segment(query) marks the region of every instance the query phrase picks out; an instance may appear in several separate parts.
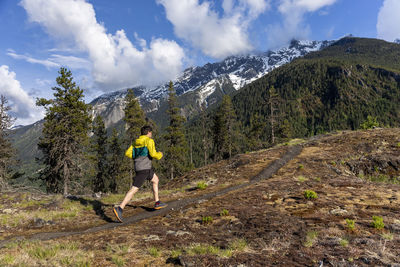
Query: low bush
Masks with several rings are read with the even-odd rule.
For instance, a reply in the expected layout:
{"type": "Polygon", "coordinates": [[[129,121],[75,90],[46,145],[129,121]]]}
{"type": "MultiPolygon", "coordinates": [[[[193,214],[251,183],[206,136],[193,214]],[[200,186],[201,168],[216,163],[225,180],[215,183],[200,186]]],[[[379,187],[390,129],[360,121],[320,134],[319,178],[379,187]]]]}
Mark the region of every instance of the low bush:
{"type": "Polygon", "coordinates": [[[383,218],[379,216],[373,216],[373,219],[372,226],[376,229],[380,230],[384,228],[383,218]]]}
{"type": "Polygon", "coordinates": [[[317,199],[318,197],[317,193],[311,190],[305,190],[304,192],[304,196],[305,198],[310,200],[317,199]]]}

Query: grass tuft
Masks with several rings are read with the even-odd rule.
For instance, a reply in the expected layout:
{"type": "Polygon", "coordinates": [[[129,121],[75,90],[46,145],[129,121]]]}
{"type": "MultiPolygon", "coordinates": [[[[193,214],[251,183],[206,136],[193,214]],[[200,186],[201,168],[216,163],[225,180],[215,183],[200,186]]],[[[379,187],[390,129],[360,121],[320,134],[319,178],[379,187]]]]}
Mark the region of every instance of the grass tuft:
{"type": "Polygon", "coordinates": [[[305,190],[304,192],[304,196],[305,198],[310,200],[317,199],[318,197],[317,193],[311,190],[305,190]]]}
{"type": "Polygon", "coordinates": [[[196,188],[201,190],[205,190],[208,186],[206,182],[202,181],[201,181],[197,183],[196,188]]]}
{"type": "Polygon", "coordinates": [[[346,219],[345,222],[346,220],[346,227],[352,231],[355,229],[355,221],[350,219],[346,219]]]}
{"type": "Polygon", "coordinates": [[[379,216],[373,216],[373,222],[371,223],[374,228],[380,230],[384,228],[383,218],[379,216]]]}
{"type": "Polygon", "coordinates": [[[307,247],[312,247],[314,243],[318,236],[318,232],[314,231],[309,231],[306,236],[306,241],[305,239],[304,246],[307,247]]]}
{"type": "Polygon", "coordinates": [[[229,216],[229,211],[225,209],[223,209],[220,214],[220,216],[223,216],[221,217],[225,216],[229,216]]]}
{"type": "Polygon", "coordinates": [[[156,247],[152,247],[148,249],[149,254],[153,257],[156,258],[158,258],[160,256],[160,252],[159,249],[156,248],[156,247]]]}
{"type": "Polygon", "coordinates": [[[202,224],[206,225],[211,224],[212,224],[213,220],[214,219],[210,216],[205,216],[203,217],[202,218],[202,224]]]}

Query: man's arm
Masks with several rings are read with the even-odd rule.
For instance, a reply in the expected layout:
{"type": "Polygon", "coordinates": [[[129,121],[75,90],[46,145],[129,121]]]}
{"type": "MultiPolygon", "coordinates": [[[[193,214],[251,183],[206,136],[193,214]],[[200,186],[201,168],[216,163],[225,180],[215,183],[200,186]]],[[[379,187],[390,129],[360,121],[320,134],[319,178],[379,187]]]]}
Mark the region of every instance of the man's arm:
{"type": "Polygon", "coordinates": [[[148,142],[147,147],[149,151],[149,153],[151,157],[156,159],[159,160],[162,158],[163,154],[161,152],[157,152],[155,148],[155,144],[153,139],[150,139],[148,142]]]}

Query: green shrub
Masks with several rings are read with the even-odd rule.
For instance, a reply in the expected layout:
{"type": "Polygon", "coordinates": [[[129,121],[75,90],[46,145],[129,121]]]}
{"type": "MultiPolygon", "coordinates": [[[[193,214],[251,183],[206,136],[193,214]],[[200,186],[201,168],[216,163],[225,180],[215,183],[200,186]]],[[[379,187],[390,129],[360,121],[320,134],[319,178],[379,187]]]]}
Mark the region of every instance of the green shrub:
{"type": "Polygon", "coordinates": [[[400,147],[400,142],[398,142],[397,145],[397,147],[400,147]]]}
{"type": "Polygon", "coordinates": [[[350,219],[346,219],[346,227],[351,230],[353,231],[355,228],[355,221],[350,219]]]}
{"type": "Polygon", "coordinates": [[[154,257],[156,258],[160,256],[160,252],[156,247],[152,247],[148,249],[149,254],[154,257]]]}
{"type": "Polygon", "coordinates": [[[113,255],[111,258],[112,262],[119,267],[125,266],[125,259],[117,255],[113,255]]]}
{"type": "Polygon", "coordinates": [[[367,116],[367,120],[360,125],[362,129],[370,129],[374,127],[379,127],[379,123],[377,122],[377,118],[375,117],[373,117],[369,115],[367,116]]]}
{"type": "Polygon", "coordinates": [[[300,182],[304,182],[308,180],[309,179],[301,175],[297,177],[297,180],[300,182]]]}
{"type": "Polygon", "coordinates": [[[243,251],[247,246],[247,241],[244,239],[237,239],[233,241],[229,246],[230,249],[234,251],[243,251]]]}
{"type": "Polygon", "coordinates": [[[213,222],[213,218],[210,216],[205,216],[203,217],[202,218],[202,224],[211,224],[213,222]]]}
{"type": "Polygon", "coordinates": [[[317,193],[311,190],[305,190],[304,192],[304,196],[306,199],[313,200],[311,199],[316,199],[318,198],[317,193]]]}
{"type": "Polygon", "coordinates": [[[350,242],[346,239],[341,239],[340,241],[340,245],[343,247],[347,247],[349,243],[350,242]]]}
{"type": "Polygon", "coordinates": [[[311,231],[307,233],[306,240],[304,244],[305,247],[311,247],[314,243],[314,242],[317,238],[318,234],[319,233],[315,231],[311,231]]]}
{"type": "Polygon", "coordinates": [[[298,169],[300,170],[304,169],[304,165],[303,164],[299,164],[298,169]]]}
{"type": "Polygon", "coordinates": [[[374,228],[379,230],[384,228],[383,218],[379,216],[373,216],[373,220],[372,225],[374,228]]]}
{"type": "Polygon", "coordinates": [[[223,209],[220,214],[220,216],[229,216],[229,211],[225,209],[223,209]]]}
{"type": "Polygon", "coordinates": [[[202,190],[206,189],[208,186],[206,182],[202,181],[200,182],[198,182],[196,188],[202,190]]]}

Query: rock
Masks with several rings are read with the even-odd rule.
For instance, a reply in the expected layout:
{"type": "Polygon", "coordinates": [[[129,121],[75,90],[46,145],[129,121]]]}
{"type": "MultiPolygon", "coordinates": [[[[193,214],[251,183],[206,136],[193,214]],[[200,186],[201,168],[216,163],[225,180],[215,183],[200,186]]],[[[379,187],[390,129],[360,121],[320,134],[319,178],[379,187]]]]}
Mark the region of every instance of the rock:
{"type": "Polygon", "coordinates": [[[40,218],[35,218],[33,221],[33,226],[36,227],[42,227],[46,225],[46,221],[40,218]]]}
{"type": "Polygon", "coordinates": [[[6,214],[14,214],[16,211],[16,209],[4,209],[2,212],[6,214]]]}
{"type": "Polygon", "coordinates": [[[102,192],[99,192],[95,193],[91,196],[97,199],[100,199],[102,195],[102,192]]]}
{"type": "Polygon", "coordinates": [[[189,232],[184,231],[180,230],[176,231],[177,232],[170,230],[168,232],[167,230],[167,235],[169,234],[171,235],[178,236],[187,235],[185,234],[190,235],[192,234],[189,232]]]}
{"type": "Polygon", "coordinates": [[[344,215],[348,213],[348,211],[344,209],[342,209],[339,207],[337,207],[337,208],[330,211],[330,214],[335,215],[344,215]]]}
{"type": "Polygon", "coordinates": [[[395,223],[390,225],[389,224],[389,228],[391,232],[400,233],[400,224],[395,223]]]}
{"type": "Polygon", "coordinates": [[[148,242],[146,241],[156,241],[161,240],[159,236],[155,235],[150,235],[146,237],[145,236],[144,241],[148,242]]]}

